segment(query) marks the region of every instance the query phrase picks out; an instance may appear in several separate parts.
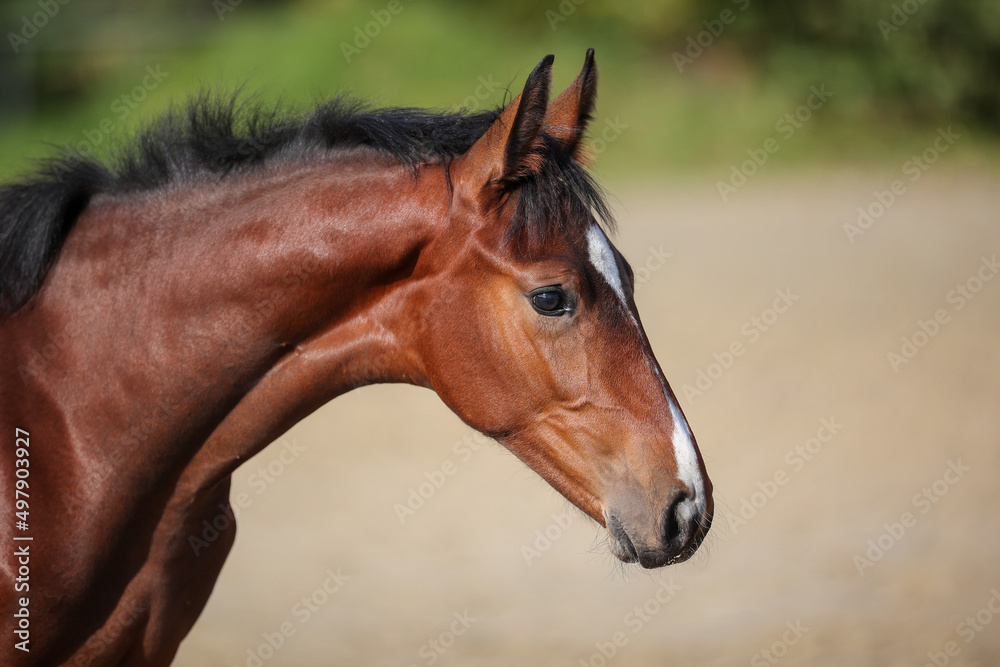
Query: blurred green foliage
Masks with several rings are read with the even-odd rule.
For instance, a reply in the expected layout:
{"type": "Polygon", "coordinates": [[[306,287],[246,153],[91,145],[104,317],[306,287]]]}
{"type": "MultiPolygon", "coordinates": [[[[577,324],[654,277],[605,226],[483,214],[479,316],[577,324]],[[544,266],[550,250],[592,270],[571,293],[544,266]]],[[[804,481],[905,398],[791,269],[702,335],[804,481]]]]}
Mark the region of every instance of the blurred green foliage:
{"type": "Polygon", "coordinates": [[[924,147],[938,126],[954,125],[976,140],[961,142],[961,150],[993,156],[1000,132],[1000,4],[994,0],[803,0],[792,4],[766,0],[674,0],[626,3],[610,0],[508,0],[503,3],[468,4],[453,0],[380,0],[364,3],[312,0],[166,0],[156,3],[131,3],[120,0],[13,0],[0,7],[0,180],[29,168],[28,160],[53,153],[51,144],[90,147],[99,155],[129,136],[138,124],[202,89],[237,90],[300,107],[345,91],[380,105],[407,105],[445,108],[491,106],[502,102],[545,53],[557,54],[554,89],[564,87],[578,71],[586,47],[595,46],[601,74],[599,113],[592,132],[599,170],[630,174],[642,170],[683,170],[727,166],[774,134],[777,122],[803,105],[812,86],[825,85],[834,95],[781,148],[780,163],[892,161],[924,147]]]}
{"type": "MultiPolygon", "coordinates": [[[[615,0],[566,0],[549,8],[574,8],[572,19],[581,29],[612,34],[620,41],[643,49],[647,58],[665,58],[695,46],[689,68],[695,77],[715,74],[714,69],[742,70],[745,74],[804,87],[821,80],[853,103],[843,115],[911,121],[970,122],[1000,133],[1000,4],[994,0],[810,0],[787,2],[776,0],[666,0],[662,2],[622,3],[615,0]]],[[[497,18],[513,17],[521,28],[536,23],[540,5],[532,0],[507,0],[497,18]]],[[[549,16],[555,27],[570,21],[549,16]]]]}

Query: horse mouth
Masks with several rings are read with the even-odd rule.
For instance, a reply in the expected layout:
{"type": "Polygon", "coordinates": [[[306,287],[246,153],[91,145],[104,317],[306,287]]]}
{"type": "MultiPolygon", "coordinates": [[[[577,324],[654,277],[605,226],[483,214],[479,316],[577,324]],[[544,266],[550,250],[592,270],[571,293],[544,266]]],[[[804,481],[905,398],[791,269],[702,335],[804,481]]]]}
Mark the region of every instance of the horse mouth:
{"type": "Polygon", "coordinates": [[[640,559],[638,553],[631,539],[628,535],[618,518],[613,515],[608,515],[606,520],[607,528],[610,538],[610,546],[613,554],[621,561],[627,563],[637,562],[640,559]]]}
{"type": "Polygon", "coordinates": [[[685,562],[694,555],[707,535],[712,522],[711,513],[702,519],[694,533],[687,542],[678,548],[678,545],[646,549],[638,549],[619,519],[609,513],[606,518],[610,549],[616,558],[625,563],[637,563],[645,569],[653,569],[685,562]]]}

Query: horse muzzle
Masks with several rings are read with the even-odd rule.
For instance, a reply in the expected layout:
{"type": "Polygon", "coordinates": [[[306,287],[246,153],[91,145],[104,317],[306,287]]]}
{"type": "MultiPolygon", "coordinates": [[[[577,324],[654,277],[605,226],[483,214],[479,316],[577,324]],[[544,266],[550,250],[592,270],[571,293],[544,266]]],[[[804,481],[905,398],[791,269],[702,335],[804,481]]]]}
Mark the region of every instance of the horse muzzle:
{"type": "Polygon", "coordinates": [[[712,501],[707,491],[693,492],[685,485],[678,484],[668,492],[666,503],[660,504],[661,510],[652,512],[648,511],[648,496],[641,494],[633,494],[631,499],[614,502],[604,513],[612,553],[620,560],[627,563],[637,562],[645,569],[657,568],[686,561],[695,553],[710,529],[713,514],[712,501]]]}

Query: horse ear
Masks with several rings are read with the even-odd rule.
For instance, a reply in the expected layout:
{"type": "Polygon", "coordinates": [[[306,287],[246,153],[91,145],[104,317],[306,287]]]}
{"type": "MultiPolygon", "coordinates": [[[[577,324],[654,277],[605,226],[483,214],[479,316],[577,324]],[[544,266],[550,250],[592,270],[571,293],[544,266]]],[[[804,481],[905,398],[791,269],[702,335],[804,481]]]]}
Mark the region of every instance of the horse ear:
{"type": "Polygon", "coordinates": [[[583,69],[573,82],[548,106],[544,121],[545,132],[559,141],[570,154],[577,156],[581,140],[593,113],[596,98],[597,82],[597,71],[594,59],[594,48],[589,48],[586,54],[583,69]]]}
{"type": "Polygon", "coordinates": [[[539,133],[546,116],[552,65],[555,56],[546,55],[528,76],[523,90],[503,111],[482,137],[478,139],[462,158],[462,175],[470,177],[476,186],[481,187],[489,184],[510,185],[541,170],[544,157],[544,149],[539,133]]]}

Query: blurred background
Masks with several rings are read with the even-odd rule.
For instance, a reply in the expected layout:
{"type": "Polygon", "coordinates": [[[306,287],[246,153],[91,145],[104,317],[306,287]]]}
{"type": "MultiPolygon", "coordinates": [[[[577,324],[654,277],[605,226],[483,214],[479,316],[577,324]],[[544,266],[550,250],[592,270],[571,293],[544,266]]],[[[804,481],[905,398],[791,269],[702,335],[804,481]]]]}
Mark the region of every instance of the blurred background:
{"type": "Polygon", "coordinates": [[[579,72],[586,47],[595,46],[601,77],[590,141],[595,173],[612,195],[620,226],[616,242],[638,273],[637,303],[656,353],[694,429],[716,488],[717,517],[710,539],[691,562],[650,573],[615,563],[599,529],[499,446],[472,433],[428,391],[398,386],[367,387],[332,401],[238,471],[233,494],[244,494],[239,537],[208,606],[178,655],[178,665],[778,665],[1000,665],[1000,279],[1000,5],[990,0],[615,2],[611,0],[516,0],[478,5],[445,0],[348,2],[217,0],[134,3],[106,0],[16,0],[0,6],[0,180],[12,180],[60,149],[108,157],[144,122],[203,89],[235,91],[300,110],[345,91],[379,105],[477,109],[496,106],[518,92],[526,74],[548,52],[556,55],[553,89],[559,91],[579,72]]]}

